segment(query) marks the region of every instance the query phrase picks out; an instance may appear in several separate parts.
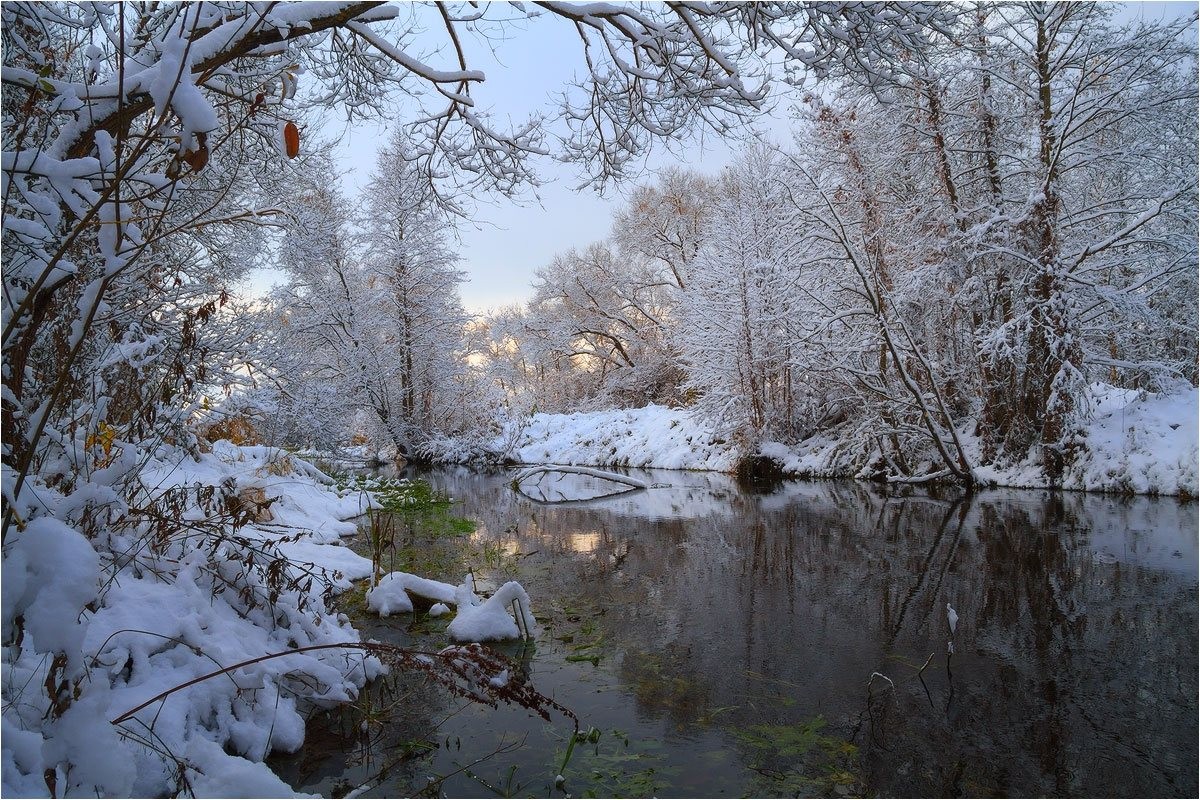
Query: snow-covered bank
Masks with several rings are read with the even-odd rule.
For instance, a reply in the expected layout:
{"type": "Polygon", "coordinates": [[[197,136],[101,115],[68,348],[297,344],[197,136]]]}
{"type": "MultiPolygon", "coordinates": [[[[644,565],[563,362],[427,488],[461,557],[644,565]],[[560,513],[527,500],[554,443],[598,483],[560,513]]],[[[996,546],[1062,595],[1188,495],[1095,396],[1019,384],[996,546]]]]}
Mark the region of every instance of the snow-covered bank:
{"type": "Polygon", "coordinates": [[[131,494],[139,525],[88,528],[63,520],[102,519],[102,512],[76,513],[85,503],[118,505],[117,486],[105,497],[102,470],[94,472],[82,498],[39,484],[21,494],[26,525],[3,543],[3,626],[9,646],[3,656],[3,793],[7,796],[81,795],[160,796],[187,788],[194,796],[283,796],[293,794],[261,761],[271,750],[295,750],[304,740],[303,706],[352,700],[364,683],[385,669],[377,659],[354,650],[329,649],[266,660],[180,689],[118,724],[110,723],[151,698],[226,666],[308,646],[360,642],[359,635],[344,616],[327,612],[326,597],[371,574],[371,563],[338,543],[356,527],[346,519],[363,513],[365,498],[361,493],[337,493],[314,468],[275,449],[218,443],[197,461],[187,457],[146,463],[131,494]],[[234,529],[215,522],[234,496],[244,505],[268,501],[247,511],[258,520],[234,529]],[[44,687],[58,685],[53,702],[44,687]]]}
{"type": "MultiPolygon", "coordinates": [[[[1074,459],[1062,480],[1062,489],[1196,496],[1200,432],[1197,425],[1200,396],[1193,387],[1162,396],[1098,385],[1091,387],[1092,411],[1074,459]]],[[[517,462],[650,468],[732,471],[745,453],[687,410],[652,405],[641,408],[567,414],[537,414],[528,420],[507,455],[517,462]]],[[[862,456],[849,441],[835,433],[819,434],[796,446],[764,441],[751,453],[769,457],[780,464],[785,474],[803,477],[842,478],[862,477],[862,456]]],[[[976,466],[976,476],[986,484],[1032,488],[1050,485],[1039,464],[1029,463],[976,466]]],[[[975,426],[971,421],[959,430],[972,457],[979,460],[979,439],[971,434],[975,426]]],[[[499,451],[507,438],[499,436],[494,445],[499,451]]]]}
{"type": "MultiPolygon", "coordinates": [[[[1129,493],[1197,496],[1200,429],[1198,418],[1199,392],[1194,388],[1166,395],[1144,395],[1139,392],[1095,384],[1091,388],[1092,418],[1079,442],[1081,450],[1064,475],[1062,484],[1065,489],[1129,493]]],[[[981,478],[1002,486],[1031,487],[1046,485],[1038,469],[1027,464],[1007,469],[980,468],[981,478]]]]}
{"type": "MultiPolygon", "coordinates": [[[[724,471],[732,471],[738,458],[737,449],[685,409],[675,409],[657,405],[649,405],[642,408],[573,413],[567,415],[539,413],[531,417],[510,452],[511,458],[522,463],[537,464],[552,463],[557,464],[724,471]]],[[[502,445],[503,437],[496,443],[498,448],[502,445]]]]}

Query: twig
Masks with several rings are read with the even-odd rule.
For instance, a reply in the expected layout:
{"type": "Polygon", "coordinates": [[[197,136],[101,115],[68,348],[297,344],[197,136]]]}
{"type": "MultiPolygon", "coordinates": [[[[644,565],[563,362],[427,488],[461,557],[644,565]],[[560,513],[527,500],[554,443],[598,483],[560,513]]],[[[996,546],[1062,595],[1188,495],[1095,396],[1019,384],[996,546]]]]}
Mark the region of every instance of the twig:
{"type": "Polygon", "coordinates": [[[892,690],[894,699],[898,709],[899,707],[899,702],[894,682],[887,676],[878,672],[872,672],[872,673],[867,685],[868,697],[870,699],[873,682],[876,677],[880,678],[888,683],[892,690]]]}
{"type": "Polygon", "coordinates": [[[932,709],[934,706],[929,688],[923,679],[923,673],[935,656],[936,652],[932,652],[924,664],[918,672],[918,677],[924,689],[932,709]]]}

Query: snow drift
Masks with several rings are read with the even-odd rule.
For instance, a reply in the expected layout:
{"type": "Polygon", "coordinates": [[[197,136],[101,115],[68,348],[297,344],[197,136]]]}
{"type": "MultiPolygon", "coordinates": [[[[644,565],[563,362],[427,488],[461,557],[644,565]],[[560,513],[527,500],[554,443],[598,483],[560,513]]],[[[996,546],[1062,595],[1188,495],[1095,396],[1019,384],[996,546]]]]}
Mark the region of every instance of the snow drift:
{"type": "Polygon", "coordinates": [[[39,507],[21,504],[26,523],[3,543],[3,623],[6,640],[18,642],[3,653],[3,793],[8,796],[82,795],[161,797],[187,784],[196,796],[284,796],[292,793],[261,761],[272,750],[295,750],[304,740],[304,706],[346,702],[385,667],[372,655],[336,648],[264,660],[178,690],[114,725],[139,704],[226,666],[308,646],[361,642],[345,616],[330,614],[325,599],[371,573],[371,563],[337,542],[356,527],[345,519],[363,513],[366,496],[336,493],[312,467],[270,447],[236,447],[221,441],[199,459],[152,460],[140,471],[139,485],[121,490],[141,504],[139,518],[160,521],[88,531],[70,522],[84,502],[116,501],[116,489],[106,496],[97,474],[72,496],[39,483],[30,485],[39,507]],[[222,504],[251,488],[269,499],[271,521],[237,527],[213,523],[222,504]]]}

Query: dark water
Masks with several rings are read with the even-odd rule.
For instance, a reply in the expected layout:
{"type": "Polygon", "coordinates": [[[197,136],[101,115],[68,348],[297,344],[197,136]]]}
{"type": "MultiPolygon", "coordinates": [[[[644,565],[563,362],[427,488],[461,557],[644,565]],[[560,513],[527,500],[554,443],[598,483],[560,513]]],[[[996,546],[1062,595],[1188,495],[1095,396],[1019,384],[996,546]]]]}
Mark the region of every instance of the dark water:
{"type": "MultiPolygon", "coordinates": [[[[892,495],[854,483],[786,483],[770,494],[746,493],[725,476],[695,473],[635,473],[668,485],[584,504],[539,505],[511,491],[508,474],[450,469],[423,476],[461,501],[458,513],[480,521],[472,543],[489,554],[478,573],[496,583],[516,577],[527,587],[543,629],[533,647],[505,646],[537,686],[600,731],[598,742],[575,747],[561,791],[553,788],[571,727],[564,719],[549,725],[520,709],[468,707],[405,675],[378,695],[394,707],[375,715],[314,719],[304,751],[274,764],[298,789],[329,794],[370,781],[368,796],[408,794],[566,796],[1197,796],[1197,503],[1177,500],[999,490],[964,499],[953,493],[892,495]],[[959,615],[950,658],[947,602],[959,615]]],[[[401,643],[438,641],[444,622],[406,615],[370,625],[369,635],[401,643]]],[[[460,575],[428,576],[458,582],[460,575]]]]}

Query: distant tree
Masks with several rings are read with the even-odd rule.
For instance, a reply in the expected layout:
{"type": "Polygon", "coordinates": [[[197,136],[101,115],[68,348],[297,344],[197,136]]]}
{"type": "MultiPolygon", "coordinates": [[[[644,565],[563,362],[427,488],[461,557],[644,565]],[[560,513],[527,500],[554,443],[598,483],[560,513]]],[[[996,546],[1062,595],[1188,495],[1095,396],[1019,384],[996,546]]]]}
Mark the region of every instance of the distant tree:
{"type": "Polygon", "coordinates": [[[687,387],[698,395],[697,411],[748,444],[767,438],[789,439],[796,433],[798,374],[792,370],[792,348],[801,342],[807,315],[801,313],[801,283],[812,279],[796,237],[790,233],[782,186],[776,179],[782,161],[766,147],[753,148],[724,172],[712,203],[703,242],[689,268],[689,282],[681,297],[679,340],[688,377],[687,387]]]}
{"type": "Polygon", "coordinates": [[[701,174],[669,167],[659,174],[656,181],[636,187],[614,219],[611,238],[625,259],[639,258],[666,270],[679,289],[685,289],[689,267],[701,245],[703,229],[711,213],[717,190],[714,182],[701,174]]]}
{"type": "Polygon", "coordinates": [[[672,372],[673,356],[668,342],[672,291],[676,287],[664,271],[639,258],[625,259],[605,243],[595,243],[580,251],[572,250],[558,256],[538,272],[526,322],[526,334],[538,338],[558,356],[576,360],[597,375],[597,389],[621,403],[635,406],[668,398],[675,390],[679,377],[672,372]]]}
{"type": "Polygon", "coordinates": [[[342,442],[349,438],[350,409],[366,411],[381,439],[407,458],[432,435],[447,433],[464,421],[462,383],[466,376],[464,329],[468,319],[457,296],[462,276],[446,241],[447,218],[403,158],[404,137],[398,133],[380,153],[378,167],[363,195],[365,209],[355,217],[336,185],[336,175],[327,159],[310,158],[306,186],[294,203],[299,210],[280,247],[279,265],[291,278],[274,296],[271,312],[286,322],[277,332],[277,357],[264,357],[283,396],[281,411],[309,432],[309,441],[342,442]]]}
{"type": "Polygon", "coordinates": [[[394,411],[391,381],[395,368],[381,325],[383,292],[368,282],[361,263],[361,238],[354,233],[348,203],[338,189],[335,173],[328,158],[310,158],[305,184],[297,190],[297,211],[281,244],[278,264],[290,278],[271,298],[270,314],[281,322],[276,331],[277,351],[266,363],[274,377],[273,387],[279,391],[278,412],[288,423],[281,432],[285,437],[299,436],[293,443],[329,445],[348,438],[347,424],[357,410],[368,410],[384,431],[394,411]]]}
{"type": "Polygon", "coordinates": [[[361,224],[365,234],[364,266],[370,283],[382,292],[385,310],[379,323],[388,329],[384,340],[397,366],[390,374],[389,392],[397,399],[386,425],[403,453],[411,453],[413,445],[432,432],[449,430],[463,417],[464,408],[455,384],[464,374],[464,327],[469,319],[459,299],[458,287],[465,277],[447,243],[450,221],[431,195],[413,164],[411,142],[401,129],[396,129],[380,152],[375,172],[365,191],[361,224]]]}

